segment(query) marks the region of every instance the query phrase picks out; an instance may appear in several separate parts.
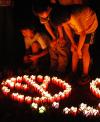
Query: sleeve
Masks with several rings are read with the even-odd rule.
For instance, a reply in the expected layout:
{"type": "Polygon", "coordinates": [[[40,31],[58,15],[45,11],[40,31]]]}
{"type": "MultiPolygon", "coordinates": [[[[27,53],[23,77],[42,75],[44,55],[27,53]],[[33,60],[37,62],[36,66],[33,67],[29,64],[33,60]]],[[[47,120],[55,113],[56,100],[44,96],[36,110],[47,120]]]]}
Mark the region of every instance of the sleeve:
{"type": "Polygon", "coordinates": [[[37,33],[36,35],[36,39],[35,37],[36,41],[38,41],[41,46],[41,47],[43,50],[47,48],[47,46],[45,42],[45,40],[42,36],[41,34],[37,33]]]}

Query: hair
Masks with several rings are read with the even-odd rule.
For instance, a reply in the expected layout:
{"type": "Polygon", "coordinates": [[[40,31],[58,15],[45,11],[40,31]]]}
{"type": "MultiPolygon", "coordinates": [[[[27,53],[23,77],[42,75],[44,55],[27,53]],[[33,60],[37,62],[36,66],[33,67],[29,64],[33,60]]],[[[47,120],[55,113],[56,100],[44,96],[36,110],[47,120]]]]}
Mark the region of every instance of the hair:
{"type": "Polygon", "coordinates": [[[48,7],[52,6],[51,5],[50,1],[46,0],[33,0],[32,5],[32,9],[34,14],[37,15],[39,13],[41,13],[48,10],[48,7]]]}
{"type": "Polygon", "coordinates": [[[35,25],[32,23],[24,23],[20,25],[20,30],[26,29],[30,29],[31,30],[35,33],[36,33],[35,25]]]}

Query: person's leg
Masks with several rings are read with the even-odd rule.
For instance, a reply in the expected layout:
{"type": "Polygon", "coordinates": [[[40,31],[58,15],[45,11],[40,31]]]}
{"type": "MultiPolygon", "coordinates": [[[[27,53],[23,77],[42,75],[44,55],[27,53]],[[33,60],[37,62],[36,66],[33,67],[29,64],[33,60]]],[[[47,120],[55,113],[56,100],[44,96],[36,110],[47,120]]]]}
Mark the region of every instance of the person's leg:
{"type": "Polygon", "coordinates": [[[83,68],[83,75],[82,73],[81,78],[79,82],[79,85],[83,85],[87,84],[90,80],[89,72],[90,58],[89,48],[89,44],[87,43],[85,44],[84,45],[82,49],[82,54],[83,68]]]}
{"type": "Polygon", "coordinates": [[[54,71],[55,70],[57,69],[57,63],[58,65],[57,58],[57,51],[56,47],[54,47],[51,43],[50,45],[49,51],[50,57],[50,69],[54,71]]]}
{"type": "Polygon", "coordinates": [[[83,61],[83,73],[85,76],[88,75],[89,71],[90,59],[89,46],[89,44],[84,44],[83,49],[82,47],[82,51],[83,59],[82,57],[83,61]]]}
{"type": "Polygon", "coordinates": [[[66,41],[64,40],[59,40],[58,43],[57,47],[58,61],[58,66],[57,71],[63,73],[65,73],[67,67],[69,62],[69,58],[68,49],[66,43],[66,41]],[[63,42],[60,42],[61,41],[63,42]]]}
{"type": "Polygon", "coordinates": [[[78,61],[79,61],[78,55],[76,51],[73,51],[72,54],[72,72],[75,73],[77,72],[78,61]]]}

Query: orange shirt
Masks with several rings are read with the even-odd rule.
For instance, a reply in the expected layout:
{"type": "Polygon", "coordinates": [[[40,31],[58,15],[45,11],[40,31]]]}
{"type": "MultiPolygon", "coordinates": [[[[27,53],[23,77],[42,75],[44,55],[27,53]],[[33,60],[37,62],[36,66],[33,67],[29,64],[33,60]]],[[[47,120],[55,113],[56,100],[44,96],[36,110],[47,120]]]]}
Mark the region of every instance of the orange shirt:
{"type": "Polygon", "coordinates": [[[93,32],[97,29],[98,25],[98,22],[97,17],[94,11],[88,7],[83,9],[79,11],[77,11],[72,13],[69,22],[68,20],[68,25],[74,30],[76,34],[79,34],[83,31],[88,34],[93,32]]]}

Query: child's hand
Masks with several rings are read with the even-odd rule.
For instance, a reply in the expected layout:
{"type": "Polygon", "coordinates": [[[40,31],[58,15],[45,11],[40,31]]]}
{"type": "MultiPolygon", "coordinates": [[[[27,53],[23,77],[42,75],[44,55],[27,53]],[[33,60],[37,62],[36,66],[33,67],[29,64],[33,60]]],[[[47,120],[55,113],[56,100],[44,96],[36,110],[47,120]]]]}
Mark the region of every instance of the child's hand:
{"type": "Polygon", "coordinates": [[[30,60],[33,61],[37,61],[39,57],[36,55],[32,56],[30,56],[30,60]]]}
{"type": "Polygon", "coordinates": [[[77,50],[78,55],[79,59],[82,59],[82,51],[81,50],[77,50]]]}
{"type": "Polygon", "coordinates": [[[72,44],[71,47],[71,52],[73,52],[77,51],[77,45],[76,44],[72,44]]]}
{"type": "Polygon", "coordinates": [[[24,62],[26,63],[31,62],[29,58],[29,56],[24,56],[24,62]]]}
{"type": "Polygon", "coordinates": [[[53,40],[51,43],[51,47],[56,47],[57,43],[57,40],[53,40]]]}

